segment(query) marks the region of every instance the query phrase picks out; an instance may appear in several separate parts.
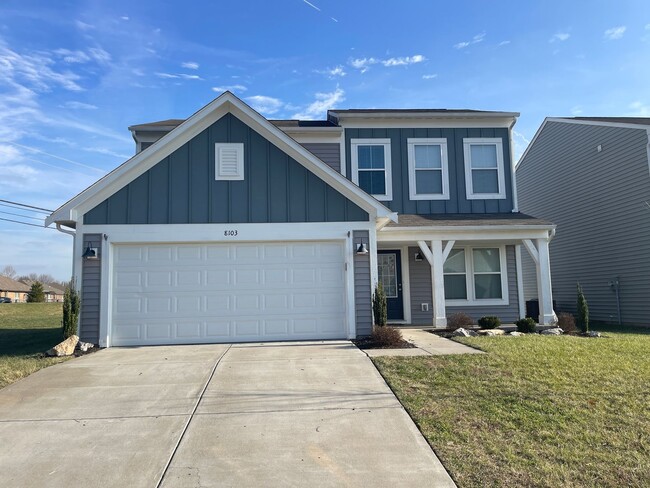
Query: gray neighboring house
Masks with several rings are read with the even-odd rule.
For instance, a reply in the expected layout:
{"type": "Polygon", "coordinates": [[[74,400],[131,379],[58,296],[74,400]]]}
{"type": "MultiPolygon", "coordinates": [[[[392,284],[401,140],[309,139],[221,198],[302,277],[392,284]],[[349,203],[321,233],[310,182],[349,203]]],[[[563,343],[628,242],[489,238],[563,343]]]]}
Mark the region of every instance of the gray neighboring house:
{"type": "Polygon", "coordinates": [[[449,313],[463,311],[475,317],[497,315],[509,323],[524,315],[520,265],[522,247],[536,257],[542,324],[553,321],[548,245],[554,225],[518,212],[510,138],[518,113],[443,109],[373,109],[329,110],[325,121],[268,120],[228,91],[185,120],[172,119],[129,127],[136,143],[136,155],[52,213],[45,223],[74,236],[73,274],[81,288],[82,304],[79,328],[80,338],[103,346],[292,340],[348,339],[368,335],[372,329],[371,293],[378,282],[387,290],[390,323],[445,327],[449,313]]]}
{"type": "MultiPolygon", "coordinates": [[[[650,118],[614,117],[546,118],[518,163],[516,171],[520,210],[553,221],[557,226],[557,233],[550,246],[553,293],[560,311],[576,312],[576,283],[581,283],[588,300],[591,319],[599,321],[617,323],[619,316],[623,324],[647,325],[650,315],[650,118]]],[[[534,298],[537,292],[531,260],[524,258],[524,293],[526,299],[534,298]]]]}

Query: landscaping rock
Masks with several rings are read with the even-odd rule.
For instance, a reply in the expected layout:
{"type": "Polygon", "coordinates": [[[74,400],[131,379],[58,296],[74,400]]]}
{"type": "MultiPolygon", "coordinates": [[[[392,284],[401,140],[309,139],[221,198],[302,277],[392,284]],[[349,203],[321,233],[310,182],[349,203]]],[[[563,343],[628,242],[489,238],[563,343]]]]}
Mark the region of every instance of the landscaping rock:
{"type": "Polygon", "coordinates": [[[590,331],[586,334],[590,337],[601,337],[601,333],[596,331],[590,331]]]}
{"type": "Polygon", "coordinates": [[[521,332],[517,331],[513,331],[508,334],[511,336],[516,336],[514,337],[524,336],[525,334],[521,332]]]}
{"type": "Polygon", "coordinates": [[[505,335],[505,331],[501,329],[485,329],[487,330],[482,330],[478,331],[479,336],[480,335],[491,336],[496,336],[505,335]]]}
{"type": "Polygon", "coordinates": [[[94,344],[92,343],[85,342],[79,341],[77,345],[77,348],[82,352],[86,352],[91,349],[94,348],[94,344]]]}
{"type": "Polygon", "coordinates": [[[76,346],[79,341],[79,336],[73,335],[52,348],[46,352],[46,355],[58,357],[63,356],[68,356],[73,354],[76,346]]]}
{"type": "Polygon", "coordinates": [[[476,332],[462,328],[458,328],[460,329],[456,329],[453,333],[453,336],[464,337],[468,337],[475,336],[479,335],[476,332]]]}
{"type": "Polygon", "coordinates": [[[543,335],[562,335],[564,331],[561,328],[557,327],[555,328],[548,329],[541,331],[542,336],[543,335]]]}

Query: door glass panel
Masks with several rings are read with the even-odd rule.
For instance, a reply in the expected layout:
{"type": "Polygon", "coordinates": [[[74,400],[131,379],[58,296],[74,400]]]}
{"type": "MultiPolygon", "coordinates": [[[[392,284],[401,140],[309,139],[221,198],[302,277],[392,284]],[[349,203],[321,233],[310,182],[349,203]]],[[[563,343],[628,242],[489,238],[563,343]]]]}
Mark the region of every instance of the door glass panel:
{"type": "Polygon", "coordinates": [[[386,254],[382,253],[377,255],[378,263],[378,278],[384,289],[387,298],[398,298],[397,274],[396,259],[396,254],[386,254]]]}

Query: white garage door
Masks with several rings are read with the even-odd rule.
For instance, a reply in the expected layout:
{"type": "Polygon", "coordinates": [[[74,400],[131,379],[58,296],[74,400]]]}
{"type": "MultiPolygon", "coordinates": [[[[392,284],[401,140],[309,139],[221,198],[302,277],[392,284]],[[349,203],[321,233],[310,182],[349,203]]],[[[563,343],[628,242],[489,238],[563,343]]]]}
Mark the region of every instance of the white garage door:
{"type": "Polygon", "coordinates": [[[186,244],[116,245],[114,252],[111,329],[111,345],[181,344],[186,343],[322,339],[346,338],[345,315],[345,281],[343,245],[335,242],[256,243],[254,244],[186,244]]]}

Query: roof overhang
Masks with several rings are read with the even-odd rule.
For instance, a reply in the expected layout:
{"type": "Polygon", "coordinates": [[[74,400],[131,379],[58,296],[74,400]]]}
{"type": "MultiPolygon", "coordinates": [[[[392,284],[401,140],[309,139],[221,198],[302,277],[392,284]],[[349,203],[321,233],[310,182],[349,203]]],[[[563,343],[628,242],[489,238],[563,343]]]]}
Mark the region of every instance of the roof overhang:
{"type": "Polygon", "coordinates": [[[406,111],[388,111],[350,112],[330,110],[328,116],[334,119],[336,123],[346,128],[372,128],[376,127],[389,128],[417,128],[421,127],[460,128],[510,128],[520,115],[516,112],[474,112],[448,111],[444,112],[432,111],[416,111],[412,112],[406,111]]]}
{"type": "Polygon", "coordinates": [[[67,225],[78,222],[84,214],[154,166],[228,113],[231,113],[255,130],[310,171],[320,178],[368,213],[373,220],[387,217],[392,220],[396,220],[394,213],[380,202],[334,170],[265,118],[230,92],[225,92],[193,115],[148,148],[134,156],[60,207],[45,220],[45,227],[57,222],[67,225]]]}

